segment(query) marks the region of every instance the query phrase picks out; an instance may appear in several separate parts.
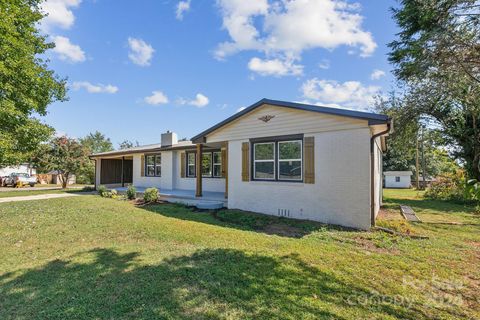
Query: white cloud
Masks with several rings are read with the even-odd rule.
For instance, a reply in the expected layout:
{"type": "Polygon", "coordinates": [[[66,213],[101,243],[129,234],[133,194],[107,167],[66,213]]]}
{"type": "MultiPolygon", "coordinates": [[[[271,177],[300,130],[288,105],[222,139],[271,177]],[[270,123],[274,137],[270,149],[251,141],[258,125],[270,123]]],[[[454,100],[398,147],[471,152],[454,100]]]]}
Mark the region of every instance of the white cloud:
{"type": "Polygon", "coordinates": [[[318,48],[332,50],[340,46],[346,46],[356,49],[362,57],[372,55],[377,46],[370,32],[366,31],[362,28],[363,17],[357,12],[361,8],[357,3],[349,4],[340,0],[301,0],[279,1],[270,3],[266,0],[217,0],[223,19],[223,28],[227,30],[230,40],[219,44],[215,51],[215,58],[224,59],[228,56],[244,50],[253,50],[263,52],[268,60],[281,59],[286,61],[301,60],[302,52],[309,49],[318,48]]]}
{"type": "Polygon", "coordinates": [[[183,18],[184,13],[189,11],[190,9],[190,4],[191,0],[185,0],[187,1],[182,1],[178,2],[176,9],[176,17],[178,20],[182,20],[183,18]]]}
{"type": "Polygon", "coordinates": [[[160,91],[153,91],[151,96],[148,96],[144,98],[144,101],[148,104],[152,105],[167,104],[169,101],[168,97],[162,92],[160,91]]]}
{"type": "Polygon", "coordinates": [[[384,76],[385,76],[385,72],[383,70],[375,69],[372,73],[370,77],[373,80],[377,80],[384,76]]]}
{"type": "Polygon", "coordinates": [[[303,66],[296,64],[291,60],[290,61],[278,59],[264,60],[257,57],[254,57],[249,61],[248,66],[249,69],[263,76],[269,76],[271,75],[276,76],[297,75],[301,75],[303,72],[303,66]]]}
{"type": "Polygon", "coordinates": [[[330,67],[330,61],[325,59],[323,59],[318,65],[319,68],[322,69],[329,69],[330,67]]]}
{"type": "Polygon", "coordinates": [[[152,58],[155,51],[151,45],[146,43],[144,40],[135,38],[129,37],[128,42],[130,50],[128,56],[132,62],[140,66],[149,66],[152,58]]]}
{"type": "Polygon", "coordinates": [[[239,107],[236,111],[236,113],[240,112],[246,109],[246,107],[239,107]]]}
{"type": "Polygon", "coordinates": [[[56,47],[52,50],[57,53],[60,59],[74,63],[81,62],[85,61],[86,57],[84,51],[77,45],[71,43],[69,38],[61,36],[54,36],[53,39],[56,47]]]}
{"type": "Polygon", "coordinates": [[[92,93],[107,93],[111,94],[115,93],[119,90],[118,87],[109,84],[107,85],[99,84],[95,85],[90,83],[90,82],[85,81],[82,81],[78,82],[74,82],[71,87],[75,90],[85,89],[87,92],[92,93]]]}
{"type": "Polygon", "coordinates": [[[347,81],[343,83],[339,83],[333,80],[323,80],[315,78],[306,81],[302,86],[303,96],[308,99],[314,100],[322,104],[329,106],[341,106],[356,109],[367,109],[373,106],[374,101],[374,97],[381,94],[381,88],[378,86],[365,86],[361,83],[357,81],[347,81]]]}
{"type": "Polygon", "coordinates": [[[48,15],[42,19],[41,24],[41,28],[45,31],[49,31],[54,27],[58,27],[64,29],[69,29],[74,23],[75,17],[71,9],[79,6],[82,0],[47,0],[41,4],[41,10],[48,15]]]}
{"type": "Polygon", "coordinates": [[[199,108],[201,108],[209,104],[209,98],[204,95],[200,93],[197,93],[194,100],[188,100],[181,98],[177,100],[177,103],[184,105],[190,105],[195,106],[199,108]]]}

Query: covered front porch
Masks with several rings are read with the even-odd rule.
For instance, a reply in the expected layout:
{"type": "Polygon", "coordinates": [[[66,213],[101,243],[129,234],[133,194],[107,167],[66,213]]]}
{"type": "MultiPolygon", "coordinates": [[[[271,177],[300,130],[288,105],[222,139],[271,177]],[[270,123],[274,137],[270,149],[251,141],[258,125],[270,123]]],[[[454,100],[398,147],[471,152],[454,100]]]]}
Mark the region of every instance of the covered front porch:
{"type": "MultiPolygon", "coordinates": [[[[204,191],[201,197],[196,196],[196,190],[186,190],[176,189],[170,190],[158,189],[159,191],[160,199],[168,202],[185,204],[187,205],[200,207],[205,206],[206,209],[215,209],[223,207],[227,207],[227,200],[222,192],[218,192],[204,191]]],[[[145,187],[136,187],[136,193],[143,194],[147,188],[145,187]]],[[[117,191],[123,193],[127,191],[127,187],[116,188],[117,191]]]]}
{"type": "Polygon", "coordinates": [[[95,167],[96,171],[95,176],[99,173],[99,181],[101,185],[105,185],[109,187],[123,187],[132,183],[133,181],[133,157],[127,155],[125,156],[116,157],[100,158],[95,160],[96,162],[95,167]]]}
{"type": "MultiPolygon", "coordinates": [[[[196,143],[195,156],[195,197],[204,199],[213,193],[204,190],[204,180],[209,179],[213,176],[225,179],[225,190],[223,194],[223,199],[225,202],[228,197],[228,142],[222,141],[223,142],[207,143],[196,143]],[[210,155],[211,150],[217,150],[216,154],[220,155],[220,160],[209,160],[208,156],[210,155]],[[217,162],[220,161],[220,175],[211,174],[215,171],[215,165],[219,163],[217,162]],[[207,158],[204,157],[206,153],[207,158]]],[[[213,192],[217,196],[222,193],[218,192],[213,192]]],[[[187,160],[187,166],[191,163],[187,160]]]]}

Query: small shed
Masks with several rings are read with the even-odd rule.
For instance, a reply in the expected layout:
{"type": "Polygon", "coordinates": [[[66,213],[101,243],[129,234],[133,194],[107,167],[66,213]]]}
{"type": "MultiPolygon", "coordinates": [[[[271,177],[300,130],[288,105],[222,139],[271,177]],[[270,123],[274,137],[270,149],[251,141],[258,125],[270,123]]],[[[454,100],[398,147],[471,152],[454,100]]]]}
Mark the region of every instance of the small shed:
{"type": "Polygon", "coordinates": [[[385,188],[410,188],[411,186],[411,180],[412,172],[410,171],[385,171],[384,174],[385,182],[384,184],[385,188]]]}

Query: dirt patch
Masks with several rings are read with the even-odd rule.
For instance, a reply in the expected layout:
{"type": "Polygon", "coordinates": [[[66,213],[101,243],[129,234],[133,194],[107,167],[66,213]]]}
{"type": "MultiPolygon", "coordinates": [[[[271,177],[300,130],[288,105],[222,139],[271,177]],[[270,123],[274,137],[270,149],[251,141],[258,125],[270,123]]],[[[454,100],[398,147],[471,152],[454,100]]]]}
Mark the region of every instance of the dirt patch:
{"type": "Polygon", "coordinates": [[[355,237],[354,240],[356,245],[360,247],[364,250],[373,253],[393,254],[396,255],[400,253],[399,249],[393,248],[386,248],[378,247],[372,240],[362,237],[355,237]]]}
{"type": "Polygon", "coordinates": [[[138,207],[142,207],[148,205],[153,205],[166,204],[167,202],[159,200],[155,202],[146,202],[141,198],[137,198],[133,200],[129,200],[130,203],[138,207]]]}
{"type": "Polygon", "coordinates": [[[377,219],[382,220],[404,220],[400,212],[400,210],[395,210],[391,209],[381,208],[377,216],[377,219]]]}
{"type": "Polygon", "coordinates": [[[283,236],[288,237],[300,238],[304,236],[305,235],[305,231],[299,228],[292,226],[284,224],[278,223],[274,223],[265,226],[262,231],[266,233],[266,234],[283,236]]]}

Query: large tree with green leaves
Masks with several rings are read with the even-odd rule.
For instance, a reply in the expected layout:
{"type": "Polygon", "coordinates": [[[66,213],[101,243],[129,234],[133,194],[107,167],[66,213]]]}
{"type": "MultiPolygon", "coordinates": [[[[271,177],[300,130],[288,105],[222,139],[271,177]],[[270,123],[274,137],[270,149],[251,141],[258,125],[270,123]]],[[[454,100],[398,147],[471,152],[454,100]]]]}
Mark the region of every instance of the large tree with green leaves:
{"type": "Polygon", "coordinates": [[[36,157],[34,159],[36,165],[39,171],[56,171],[61,176],[62,182],[62,187],[66,188],[68,180],[70,179],[72,175],[81,173],[82,169],[89,164],[90,160],[88,156],[89,151],[76,140],[65,136],[54,138],[48,143],[41,146],[37,151],[36,157]]]}
{"type": "Polygon", "coordinates": [[[416,176],[416,161],[417,151],[419,154],[419,174],[423,174],[423,158],[425,158],[425,168],[426,176],[434,176],[455,172],[459,167],[447,150],[449,143],[446,139],[442,131],[428,124],[428,119],[423,119],[409,112],[409,107],[405,104],[409,101],[392,93],[388,98],[378,101],[376,108],[379,113],[387,114],[394,119],[394,131],[387,137],[388,147],[383,159],[385,171],[412,171],[416,176]]]}
{"type": "Polygon", "coordinates": [[[394,17],[401,30],[396,40],[391,43],[390,61],[396,66],[395,73],[398,79],[404,84],[406,89],[404,113],[412,118],[425,117],[439,125],[443,134],[455,148],[456,155],[462,159],[470,176],[480,180],[480,34],[480,2],[473,0],[402,0],[400,8],[393,10],[394,17]]]}
{"type": "Polygon", "coordinates": [[[48,68],[48,61],[42,57],[45,52],[54,47],[54,44],[47,41],[46,37],[39,32],[38,23],[44,16],[38,7],[41,0],[1,0],[0,5],[0,160],[0,166],[17,163],[28,160],[33,152],[42,141],[46,141],[54,130],[34,117],[34,115],[44,116],[47,112],[47,106],[52,102],[65,100],[66,88],[66,81],[58,78],[53,71],[48,68]]]}
{"type": "Polygon", "coordinates": [[[97,153],[106,152],[114,150],[114,147],[109,137],[108,139],[105,135],[98,131],[93,132],[89,134],[83,138],[80,139],[80,143],[86,148],[88,149],[90,153],[97,153]]]}

